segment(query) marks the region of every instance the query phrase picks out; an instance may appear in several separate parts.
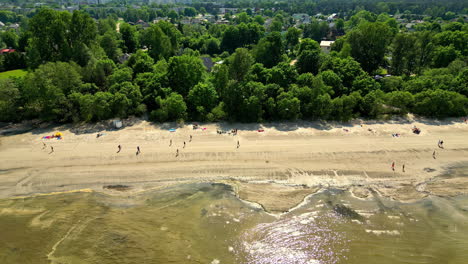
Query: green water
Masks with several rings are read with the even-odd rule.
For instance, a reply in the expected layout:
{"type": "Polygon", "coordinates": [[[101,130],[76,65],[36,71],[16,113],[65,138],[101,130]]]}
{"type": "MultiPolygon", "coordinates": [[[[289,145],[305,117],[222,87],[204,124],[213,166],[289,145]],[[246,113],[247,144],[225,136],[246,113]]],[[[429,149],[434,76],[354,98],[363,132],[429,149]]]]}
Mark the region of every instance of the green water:
{"type": "Polygon", "coordinates": [[[429,263],[466,264],[468,259],[468,197],[445,198],[433,197],[411,204],[404,204],[377,197],[366,201],[353,198],[346,191],[328,190],[312,195],[301,208],[279,217],[272,216],[237,199],[232,193],[228,185],[208,184],[183,185],[130,197],[114,197],[96,193],[73,193],[18,199],[0,199],[0,263],[253,263],[315,264],[356,263],[429,263]]]}

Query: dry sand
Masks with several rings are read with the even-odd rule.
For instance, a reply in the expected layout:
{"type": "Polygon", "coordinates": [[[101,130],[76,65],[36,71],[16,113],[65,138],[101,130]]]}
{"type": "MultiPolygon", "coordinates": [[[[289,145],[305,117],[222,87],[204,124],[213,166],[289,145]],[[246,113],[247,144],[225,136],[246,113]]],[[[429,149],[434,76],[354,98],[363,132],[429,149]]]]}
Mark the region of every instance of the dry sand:
{"type": "Polygon", "coordinates": [[[468,164],[468,125],[458,120],[435,121],[421,120],[376,122],[355,121],[351,124],[307,122],[259,124],[212,124],[200,125],[206,129],[193,130],[191,125],[155,124],[140,120],[133,120],[133,124],[122,129],[105,131],[88,125],[78,127],[70,125],[45,129],[38,129],[22,134],[0,137],[0,198],[89,189],[119,195],[131,195],[144,190],[160,188],[173,184],[206,181],[221,182],[231,184],[241,198],[262,204],[265,209],[271,211],[285,211],[301,202],[305,196],[322,188],[331,187],[351,190],[356,197],[367,198],[376,193],[403,201],[413,201],[429,195],[455,195],[468,193],[468,178],[464,173],[451,177],[441,177],[449,168],[468,164]],[[217,129],[229,130],[238,127],[239,132],[237,136],[216,133],[217,129]],[[41,138],[59,131],[64,135],[62,140],[41,138]],[[413,134],[411,128],[415,125],[423,130],[420,135],[413,134]],[[125,185],[129,187],[115,189],[103,187],[110,185],[125,185]],[[437,148],[438,139],[444,140],[444,149],[437,148]],[[141,155],[136,155],[137,145],[141,147],[141,155]],[[391,170],[392,161],[396,163],[395,172],[391,170]],[[105,134],[99,138],[95,137],[98,131],[105,134]],[[121,153],[116,153],[119,143],[122,147],[121,153]],[[392,137],[392,133],[400,133],[401,137],[392,137]],[[176,132],[169,132],[168,128],[177,128],[176,132]],[[54,152],[50,154],[50,146],[54,146],[54,152]],[[406,172],[402,172],[403,163],[406,167],[406,172]],[[176,158],[176,148],[181,153],[176,158]],[[435,149],[436,159],[431,156],[435,149]],[[236,148],[238,140],[241,148],[236,148]],[[43,150],[43,142],[48,146],[43,150]],[[190,134],[194,139],[189,142],[190,134]],[[173,144],[168,146],[172,138],[173,144]]]}

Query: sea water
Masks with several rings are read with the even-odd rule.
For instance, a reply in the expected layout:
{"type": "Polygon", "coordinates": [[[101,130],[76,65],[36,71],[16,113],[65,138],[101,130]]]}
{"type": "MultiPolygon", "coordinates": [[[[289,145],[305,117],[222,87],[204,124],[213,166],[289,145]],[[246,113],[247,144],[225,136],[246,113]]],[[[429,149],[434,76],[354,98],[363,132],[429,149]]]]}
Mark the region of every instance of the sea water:
{"type": "Polygon", "coordinates": [[[150,191],[132,196],[112,196],[99,193],[73,193],[0,200],[0,263],[213,263],[285,264],[388,263],[429,263],[466,264],[468,259],[468,197],[429,197],[414,203],[401,203],[377,196],[364,200],[356,198],[346,191],[329,189],[310,196],[305,204],[291,212],[279,215],[271,215],[256,207],[237,199],[228,185],[202,183],[181,185],[162,190],[150,191]]]}

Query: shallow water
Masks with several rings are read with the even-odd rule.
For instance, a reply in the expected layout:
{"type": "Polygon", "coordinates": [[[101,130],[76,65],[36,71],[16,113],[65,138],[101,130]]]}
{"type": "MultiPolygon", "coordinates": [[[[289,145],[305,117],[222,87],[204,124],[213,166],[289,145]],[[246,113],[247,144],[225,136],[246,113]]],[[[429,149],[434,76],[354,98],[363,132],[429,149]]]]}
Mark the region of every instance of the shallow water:
{"type": "Polygon", "coordinates": [[[214,263],[244,263],[261,264],[292,263],[296,264],[375,263],[433,263],[466,264],[468,257],[468,197],[449,198],[431,197],[416,203],[404,204],[377,197],[366,201],[353,198],[349,193],[338,190],[327,190],[309,197],[308,202],[302,207],[292,212],[276,217],[268,214],[237,199],[227,185],[207,184],[184,185],[130,197],[114,197],[96,193],[73,193],[17,199],[0,199],[0,263],[214,263]]]}

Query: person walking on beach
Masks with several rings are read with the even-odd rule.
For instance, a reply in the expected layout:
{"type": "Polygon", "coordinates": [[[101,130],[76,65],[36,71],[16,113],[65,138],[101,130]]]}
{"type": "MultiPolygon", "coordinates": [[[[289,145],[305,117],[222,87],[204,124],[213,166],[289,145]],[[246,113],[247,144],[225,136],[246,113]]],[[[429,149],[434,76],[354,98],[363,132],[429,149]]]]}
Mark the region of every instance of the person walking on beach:
{"type": "Polygon", "coordinates": [[[176,157],[178,157],[179,153],[179,149],[177,149],[176,152],[176,157]]]}
{"type": "Polygon", "coordinates": [[[48,146],[43,142],[42,141],[43,145],[43,148],[41,149],[44,149],[48,146]]]}
{"type": "Polygon", "coordinates": [[[185,148],[186,144],[185,140],[183,143],[183,148],[185,148]]]}
{"type": "Polygon", "coordinates": [[[136,155],[139,155],[141,153],[140,148],[141,147],[137,146],[137,150],[136,155]]]}
{"type": "Polygon", "coordinates": [[[443,149],[444,148],[443,145],[443,140],[439,140],[438,145],[438,147],[443,149]]]}
{"type": "Polygon", "coordinates": [[[237,144],[237,148],[241,147],[240,146],[240,143],[238,139],[237,144]]]}
{"type": "Polygon", "coordinates": [[[190,135],[189,143],[190,142],[192,141],[192,135],[190,135]]]}
{"type": "Polygon", "coordinates": [[[395,170],[395,162],[392,162],[392,163],[391,167],[394,172],[395,170]]]}
{"type": "Polygon", "coordinates": [[[436,151],[434,149],[433,155],[432,153],[433,159],[436,159],[436,151]]]}
{"type": "Polygon", "coordinates": [[[403,164],[402,167],[402,172],[405,172],[405,164],[403,164]]]}
{"type": "Polygon", "coordinates": [[[51,148],[51,152],[49,154],[53,153],[54,151],[54,149],[52,145],[51,148]]]}
{"type": "Polygon", "coordinates": [[[118,149],[117,153],[120,153],[121,149],[121,145],[118,145],[118,149]]]}
{"type": "Polygon", "coordinates": [[[170,139],[170,143],[169,146],[172,146],[172,139],[170,139]]]}

